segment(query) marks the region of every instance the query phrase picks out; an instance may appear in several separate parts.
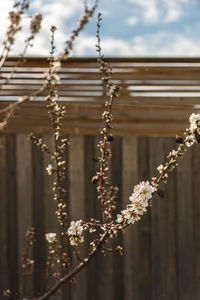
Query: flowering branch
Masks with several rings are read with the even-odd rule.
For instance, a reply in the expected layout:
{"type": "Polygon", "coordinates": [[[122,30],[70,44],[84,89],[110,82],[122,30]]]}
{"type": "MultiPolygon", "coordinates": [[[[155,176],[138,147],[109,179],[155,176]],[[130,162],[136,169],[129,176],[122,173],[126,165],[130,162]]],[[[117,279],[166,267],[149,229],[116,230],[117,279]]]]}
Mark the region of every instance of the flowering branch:
{"type": "Polygon", "coordinates": [[[118,230],[124,230],[124,228],[131,224],[133,224],[140,219],[143,214],[147,212],[147,207],[152,205],[152,194],[157,191],[158,195],[162,197],[164,196],[164,192],[159,189],[160,182],[167,183],[168,176],[178,165],[177,161],[179,158],[183,158],[184,154],[192,145],[196,143],[200,143],[200,114],[193,113],[189,119],[190,126],[186,130],[183,135],[183,137],[177,137],[176,140],[180,145],[177,150],[173,150],[167,155],[167,160],[164,165],[162,164],[158,166],[157,170],[159,171],[160,175],[152,178],[151,185],[148,181],[142,182],[135,186],[133,193],[129,198],[130,202],[126,207],[126,209],[121,211],[121,213],[117,215],[116,224],[112,224],[110,230],[111,234],[115,233],[117,235],[118,230]]]}

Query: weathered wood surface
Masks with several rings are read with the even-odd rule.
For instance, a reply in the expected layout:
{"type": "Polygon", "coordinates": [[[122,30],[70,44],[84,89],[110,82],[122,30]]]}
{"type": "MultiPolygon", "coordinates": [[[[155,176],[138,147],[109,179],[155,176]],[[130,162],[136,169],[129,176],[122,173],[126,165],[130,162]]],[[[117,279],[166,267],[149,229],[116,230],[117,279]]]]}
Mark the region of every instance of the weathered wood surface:
{"type": "MultiPolygon", "coordinates": [[[[199,228],[200,224],[199,183],[200,174],[199,167],[200,148],[197,144],[179,163],[179,167],[175,173],[170,176],[168,185],[163,187],[165,194],[164,200],[154,195],[152,207],[140,222],[127,229],[126,233],[120,238],[120,242],[124,248],[124,257],[109,253],[105,258],[99,255],[94,259],[88,269],[77,277],[77,284],[65,288],[51,300],[91,300],[95,299],[124,300],[151,300],[186,299],[195,300],[200,298],[199,280],[200,276],[200,261],[199,228]]],[[[21,288],[20,253],[24,247],[24,235],[28,226],[35,226],[37,243],[34,252],[37,263],[35,269],[36,275],[31,277],[27,283],[30,294],[40,295],[46,288],[44,277],[45,260],[47,247],[43,233],[58,231],[57,219],[53,212],[55,208],[50,187],[52,180],[45,172],[45,167],[48,163],[48,156],[42,153],[28,142],[24,133],[16,134],[1,134],[0,145],[0,217],[1,221],[0,234],[0,293],[4,289],[10,288],[13,293],[13,299],[18,299],[21,288]]],[[[118,209],[125,207],[134,185],[141,180],[147,180],[157,173],[156,168],[163,160],[171,149],[175,147],[175,141],[171,138],[129,137],[117,137],[112,145],[113,153],[110,166],[113,184],[118,185],[120,189],[117,205],[118,209]]],[[[90,182],[96,168],[92,158],[96,157],[96,138],[92,136],[69,136],[71,144],[65,158],[70,162],[66,184],[68,190],[67,197],[70,201],[69,206],[73,218],[78,219],[90,218],[98,213],[99,205],[96,201],[96,188],[90,182]]],[[[43,134],[44,141],[52,147],[52,142],[49,135],[43,134]]],[[[81,254],[85,253],[86,249],[82,249],[81,254]]]]}

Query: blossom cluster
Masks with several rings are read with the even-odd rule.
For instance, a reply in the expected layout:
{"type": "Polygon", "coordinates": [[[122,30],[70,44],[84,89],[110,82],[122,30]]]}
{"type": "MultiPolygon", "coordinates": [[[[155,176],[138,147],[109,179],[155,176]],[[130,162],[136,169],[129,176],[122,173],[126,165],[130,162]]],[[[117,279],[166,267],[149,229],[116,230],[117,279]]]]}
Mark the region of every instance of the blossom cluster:
{"type": "Polygon", "coordinates": [[[187,135],[185,139],[185,143],[187,147],[191,147],[195,142],[199,142],[200,130],[200,114],[198,114],[192,113],[189,118],[190,127],[189,128],[187,131],[187,135]]]}
{"type": "Polygon", "coordinates": [[[71,245],[74,246],[78,245],[80,243],[84,242],[83,232],[84,230],[83,221],[81,220],[77,221],[71,221],[70,226],[67,232],[68,232],[69,240],[71,245]]]}
{"type": "Polygon", "coordinates": [[[129,199],[131,203],[127,205],[126,209],[121,211],[121,212],[122,213],[117,215],[117,223],[121,224],[122,226],[123,227],[129,225],[127,224],[132,224],[136,221],[140,220],[140,216],[144,214],[147,210],[147,208],[152,197],[152,195],[156,190],[156,188],[151,185],[149,181],[143,182],[145,181],[141,182],[137,185],[134,188],[133,194],[129,197],[129,199]]]}

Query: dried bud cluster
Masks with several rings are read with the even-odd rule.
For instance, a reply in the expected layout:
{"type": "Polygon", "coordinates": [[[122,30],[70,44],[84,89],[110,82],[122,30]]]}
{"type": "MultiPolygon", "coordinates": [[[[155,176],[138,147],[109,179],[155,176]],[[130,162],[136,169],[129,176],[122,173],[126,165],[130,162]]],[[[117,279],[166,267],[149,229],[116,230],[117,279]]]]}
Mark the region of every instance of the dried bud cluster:
{"type": "Polygon", "coordinates": [[[42,152],[48,152],[46,153],[51,154],[51,152],[49,150],[48,146],[44,143],[42,138],[37,139],[33,133],[32,133],[28,135],[28,139],[32,141],[37,147],[41,149],[42,152]]]}
{"type": "Polygon", "coordinates": [[[42,17],[42,15],[38,13],[35,13],[32,17],[30,27],[32,34],[34,34],[38,33],[41,27],[42,17]]]}
{"type": "Polygon", "coordinates": [[[22,11],[17,12],[13,11],[10,11],[9,14],[9,18],[11,25],[11,26],[18,25],[19,25],[20,21],[21,21],[21,17],[22,11]]]}
{"type": "Polygon", "coordinates": [[[27,0],[23,0],[21,4],[18,2],[15,3],[13,7],[15,9],[14,10],[9,12],[9,19],[10,23],[7,30],[6,34],[6,38],[4,42],[3,43],[4,48],[3,49],[2,57],[0,63],[0,67],[2,67],[8,54],[10,50],[12,45],[14,44],[15,38],[15,34],[21,29],[20,25],[22,16],[23,15],[25,10],[28,9],[29,5],[28,1],[27,0]]]}
{"type": "Polygon", "coordinates": [[[85,25],[86,24],[87,24],[90,18],[92,18],[93,15],[95,11],[98,4],[98,0],[96,0],[95,4],[91,9],[90,11],[87,7],[86,5],[86,7],[84,15],[81,18],[78,25],[77,29],[73,30],[72,34],[69,39],[70,40],[66,41],[66,49],[65,47],[63,56],[66,59],[68,56],[73,47],[73,43],[75,39],[83,29],[85,25]]]}
{"type": "Polygon", "coordinates": [[[111,70],[108,64],[104,61],[103,56],[101,53],[100,38],[100,34],[99,30],[100,28],[101,14],[98,15],[97,32],[97,52],[99,53],[99,57],[98,61],[100,66],[100,72],[102,75],[102,80],[106,86],[109,94],[109,99],[105,103],[105,110],[102,115],[102,119],[104,120],[104,128],[100,129],[101,139],[97,145],[100,153],[100,156],[96,159],[99,165],[99,169],[96,174],[92,179],[92,183],[98,183],[97,190],[98,194],[98,198],[101,202],[102,206],[102,216],[104,222],[108,222],[112,217],[112,213],[116,207],[115,203],[117,195],[118,188],[113,186],[109,184],[108,177],[108,173],[109,167],[108,163],[111,155],[110,143],[114,140],[112,135],[110,132],[112,128],[112,123],[113,119],[112,112],[112,105],[114,98],[118,96],[119,87],[114,84],[111,80],[111,70]]]}
{"type": "Polygon", "coordinates": [[[54,127],[56,140],[58,140],[60,136],[61,122],[62,118],[63,119],[65,112],[65,106],[61,105],[58,101],[59,99],[56,91],[53,92],[55,92],[54,97],[56,98],[50,98],[48,97],[46,98],[47,102],[47,107],[49,110],[49,114],[51,119],[54,124],[54,127]]]}
{"type": "Polygon", "coordinates": [[[3,290],[3,296],[8,297],[10,297],[12,295],[10,289],[5,289],[7,290],[3,290]]]}
{"type": "Polygon", "coordinates": [[[62,235],[66,234],[67,217],[66,206],[64,202],[64,197],[66,193],[66,189],[62,188],[62,183],[65,178],[66,161],[63,157],[64,150],[69,143],[67,138],[62,139],[60,138],[61,132],[61,122],[64,116],[65,112],[65,106],[59,103],[59,96],[57,90],[57,86],[59,82],[59,77],[57,73],[60,69],[61,65],[60,61],[54,61],[53,56],[55,48],[54,43],[54,33],[56,29],[53,25],[51,28],[51,53],[50,65],[48,73],[46,75],[47,85],[49,90],[49,94],[46,98],[46,105],[52,123],[55,152],[51,155],[51,159],[54,163],[55,167],[49,164],[46,169],[49,176],[55,173],[56,177],[53,184],[54,198],[58,204],[58,208],[56,213],[58,218],[62,235]]]}
{"type": "Polygon", "coordinates": [[[54,277],[53,278],[59,279],[61,276],[61,272],[62,270],[58,267],[61,265],[63,269],[70,268],[70,264],[69,259],[66,252],[63,252],[62,247],[59,243],[56,233],[47,233],[45,236],[48,243],[48,255],[46,265],[46,279],[48,279],[50,274],[54,277]]]}
{"type": "Polygon", "coordinates": [[[35,231],[33,227],[30,227],[27,231],[25,237],[26,235],[26,247],[25,247],[23,256],[22,261],[22,265],[23,273],[24,275],[28,275],[32,273],[33,273],[34,265],[34,261],[32,258],[33,244],[34,246],[35,240],[35,231]]]}

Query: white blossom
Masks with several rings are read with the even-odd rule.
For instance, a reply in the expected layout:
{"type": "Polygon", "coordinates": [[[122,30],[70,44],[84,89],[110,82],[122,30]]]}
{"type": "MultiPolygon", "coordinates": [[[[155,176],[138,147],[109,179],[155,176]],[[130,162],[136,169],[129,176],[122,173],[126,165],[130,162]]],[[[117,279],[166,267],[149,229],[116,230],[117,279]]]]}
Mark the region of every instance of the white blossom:
{"type": "Polygon", "coordinates": [[[171,152],[171,155],[175,157],[177,156],[177,151],[173,149],[171,152]]]}
{"type": "Polygon", "coordinates": [[[122,223],[124,220],[124,219],[123,215],[119,214],[117,214],[117,218],[116,222],[118,223],[122,223]]]}
{"type": "Polygon", "coordinates": [[[61,108],[57,103],[54,108],[55,111],[58,112],[62,109],[61,108]]]}
{"type": "Polygon", "coordinates": [[[157,169],[161,175],[162,171],[163,173],[164,168],[162,164],[161,164],[157,167],[157,169]]]}
{"type": "Polygon", "coordinates": [[[60,70],[61,66],[61,62],[59,61],[55,61],[53,62],[52,71],[54,72],[58,72],[60,70]]]}
{"type": "Polygon", "coordinates": [[[83,231],[82,220],[78,220],[80,221],[71,221],[70,226],[68,229],[68,234],[71,235],[81,235],[83,231]]]}
{"type": "Polygon", "coordinates": [[[185,144],[187,147],[191,147],[196,141],[195,137],[192,133],[191,135],[186,136],[185,140],[185,144]]]}
{"type": "Polygon", "coordinates": [[[71,221],[70,226],[67,231],[69,236],[70,244],[73,245],[78,245],[78,244],[83,242],[84,241],[83,232],[84,231],[83,222],[84,221],[80,220],[78,221],[71,221]]]}
{"type": "Polygon", "coordinates": [[[46,236],[46,240],[49,242],[47,243],[51,243],[50,244],[55,242],[56,238],[56,233],[46,233],[45,238],[46,236]]]}
{"type": "Polygon", "coordinates": [[[51,164],[47,164],[49,165],[47,166],[46,170],[48,174],[48,175],[52,175],[53,171],[53,168],[51,164]]]}
{"type": "Polygon", "coordinates": [[[155,190],[155,188],[151,185],[150,185],[149,181],[144,182],[144,181],[140,183],[134,187],[134,193],[137,193],[138,195],[138,200],[143,201],[148,200],[152,198],[152,194],[155,190]]]}

